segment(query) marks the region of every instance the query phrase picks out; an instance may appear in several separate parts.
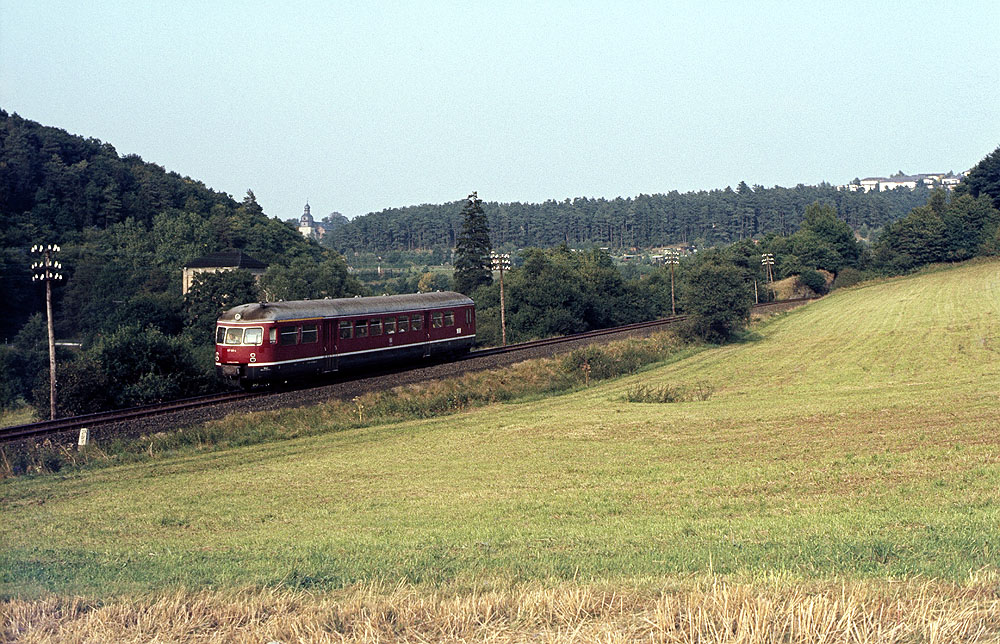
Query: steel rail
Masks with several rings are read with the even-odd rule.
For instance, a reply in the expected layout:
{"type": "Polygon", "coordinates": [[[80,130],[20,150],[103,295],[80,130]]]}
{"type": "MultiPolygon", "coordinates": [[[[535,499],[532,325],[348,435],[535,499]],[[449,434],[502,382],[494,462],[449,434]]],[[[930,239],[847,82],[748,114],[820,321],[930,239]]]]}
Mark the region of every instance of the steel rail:
{"type": "MultiPolygon", "coordinates": [[[[271,391],[241,392],[218,393],[119,410],[113,410],[0,428],[0,443],[110,424],[243,400],[250,398],[272,395],[279,392],[271,391]]],[[[654,327],[667,326],[684,321],[689,316],[679,315],[663,318],[574,334],[543,339],[474,351],[462,357],[462,361],[553,345],[654,327]]],[[[818,298],[797,298],[754,305],[753,310],[758,311],[782,305],[802,303],[818,298]]]]}
{"type": "Polygon", "coordinates": [[[665,326],[683,321],[687,316],[682,315],[650,321],[629,324],[611,328],[594,330],[565,336],[558,336],[514,344],[510,344],[505,347],[495,347],[471,352],[462,359],[471,359],[510,352],[586,339],[606,335],[623,333],[629,331],[652,327],[665,326]]]}
{"type": "Polygon", "coordinates": [[[118,422],[210,406],[263,395],[263,392],[225,392],[124,409],[93,413],[0,428],[0,442],[16,440],[88,427],[94,427],[118,422]]]}

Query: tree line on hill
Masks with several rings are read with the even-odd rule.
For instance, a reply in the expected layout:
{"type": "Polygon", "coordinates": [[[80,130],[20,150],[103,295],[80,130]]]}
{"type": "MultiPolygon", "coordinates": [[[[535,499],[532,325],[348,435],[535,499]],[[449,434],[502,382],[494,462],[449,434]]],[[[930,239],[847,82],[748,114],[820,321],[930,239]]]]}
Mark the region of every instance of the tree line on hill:
{"type": "MultiPolygon", "coordinates": [[[[702,248],[752,238],[771,232],[781,235],[792,234],[800,224],[807,205],[817,202],[829,203],[852,228],[866,234],[903,216],[913,208],[925,204],[930,191],[922,185],[915,190],[902,189],[871,193],[839,191],[829,184],[789,188],[754,186],[741,182],[736,189],[645,195],[629,198],[579,198],[560,201],[549,200],[540,204],[486,202],[482,206],[488,221],[493,245],[499,248],[553,247],[563,244],[580,249],[593,246],[614,249],[645,248],[682,243],[702,248]]],[[[323,239],[323,244],[343,252],[362,250],[384,253],[394,250],[454,248],[462,228],[461,201],[444,204],[389,209],[355,218],[332,229],[323,239]]]]}

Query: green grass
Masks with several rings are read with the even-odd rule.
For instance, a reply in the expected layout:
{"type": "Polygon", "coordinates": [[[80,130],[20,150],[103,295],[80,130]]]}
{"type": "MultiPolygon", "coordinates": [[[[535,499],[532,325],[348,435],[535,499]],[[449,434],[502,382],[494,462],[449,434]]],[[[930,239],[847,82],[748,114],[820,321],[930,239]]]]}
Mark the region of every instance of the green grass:
{"type": "MultiPolygon", "coordinates": [[[[541,580],[650,580],[712,572],[745,579],[776,575],[797,579],[858,578],[931,578],[958,580],[1000,565],[1000,424],[1000,263],[983,263],[846,290],[760,325],[756,341],[702,352],[657,369],[548,399],[498,405],[445,417],[358,429],[203,454],[191,453],[128,465],[0,482],[0,593],[31,595],[46,591],[110,595],[175,587],[223,587],[250,584],[329,589],[368,580],[461,584],[541,580]],[[624,396],[637,387],[711,387],[710,399],[668,404],[629,403],[624,396]]],[[[258,421],[307,426],[323,422],[322,408],[260,415],[258,421]]]]}
{"type": "Polygon", "coordinates": [[[21,401],[15,407],[8,409],[0,409],[0,427],[7,427],[35,422],[39,420],[37,412],[28,404],[21,401]]]}

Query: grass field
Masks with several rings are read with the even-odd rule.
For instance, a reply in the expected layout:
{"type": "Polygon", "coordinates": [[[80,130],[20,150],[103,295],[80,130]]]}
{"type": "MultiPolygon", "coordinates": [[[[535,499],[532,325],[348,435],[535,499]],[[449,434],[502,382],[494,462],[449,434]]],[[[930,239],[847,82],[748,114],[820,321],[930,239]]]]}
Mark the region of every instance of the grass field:
{"type": "Polygon", "coordinates": [[[38,421],[39,417],[36,411],[27,404],[22,403],[11,409],[0,410],[0,427],[5,427],[29,423],[38,421]]]}
{"type": "MultiPolygon", "coordinates": [[[[132,465],[0,482],[0,594],[29,599],[51,593],[102,598],[252,587],[314,593],[374,583],[461,594],[488,588],[628,588],[640,596],[664,585],[696,591],[705,577],[728,584],[777,585],[795,593],[812,584],[837,596],[838,584],[860,584],[892,596],[891,585],[941,584],[943,598],[976,586],[978,601],[996,607],[1000,543],[1000,264],[985,262],[847,290],[760,325],[753,341],[702,352],[675,363],[563,396],[494,406],[449,417],[339,432],[206,454],[193,453],[132,465]],[[639,384],[649,387],[708,385],[713,393],[707,400],[658,404],[625,402],[626,393],[639,384]]],[[[260,422],[318,424],[322,409],[261,415],[260,422]]]]}

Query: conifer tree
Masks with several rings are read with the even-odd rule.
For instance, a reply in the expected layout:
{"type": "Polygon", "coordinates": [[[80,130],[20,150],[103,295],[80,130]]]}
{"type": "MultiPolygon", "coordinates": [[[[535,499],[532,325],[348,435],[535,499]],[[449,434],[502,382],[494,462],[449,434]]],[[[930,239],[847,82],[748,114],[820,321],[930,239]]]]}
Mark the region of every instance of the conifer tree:
{"type": "Polygon", "coordinates": [[[463,210],[463,220],[462,229],[456,241],[454,272],[454,289],[467,295],[481,285],[492,283],[491,262],[490,258],[491,246],[488,222],[476,192],[469,195],[463,210]]]}

